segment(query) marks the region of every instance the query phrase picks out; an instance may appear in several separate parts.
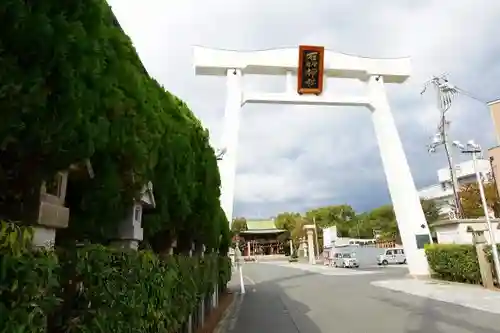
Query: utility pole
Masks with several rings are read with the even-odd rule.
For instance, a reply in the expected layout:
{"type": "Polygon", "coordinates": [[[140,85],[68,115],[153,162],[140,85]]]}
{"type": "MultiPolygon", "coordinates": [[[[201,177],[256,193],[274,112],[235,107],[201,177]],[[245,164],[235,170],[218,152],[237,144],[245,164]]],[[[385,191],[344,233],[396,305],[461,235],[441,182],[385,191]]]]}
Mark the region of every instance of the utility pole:
{"type": "Polygon", "coordinates": [[[441,145],[443,146],[446,154],[450,175],[450,180],[453,192],[454,202],[454,208],[456,217],[462,217],[463,213],[458,192],[459,186],[455,168],[450,150],[450,145],[448,133],[450,123],[446,118],[446,113],[451,106],[452,99],[459,93],[458,89],[448,84],[448,79],[443,75],[439,77],[434,77],[426,83],[421,93],[422,94],[427,90],[428,85],[433,85],[436,90],[437,102],[440,113],[440,120],[437,132],[434,137],[432,144],[428,146],[428,151],[431,153],[435,152],[437,147],[441,145]]]}

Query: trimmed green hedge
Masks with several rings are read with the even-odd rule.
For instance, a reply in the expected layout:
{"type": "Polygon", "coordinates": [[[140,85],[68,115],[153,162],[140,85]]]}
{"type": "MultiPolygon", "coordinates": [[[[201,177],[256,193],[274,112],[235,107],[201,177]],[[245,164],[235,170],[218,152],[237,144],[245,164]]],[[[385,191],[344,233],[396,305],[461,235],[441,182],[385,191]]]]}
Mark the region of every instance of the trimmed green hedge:
{"type": "MultiPolygon", "coordinates": [[[[451,281],[477,284],[481,284],[482,282],[475,246],[463,244],[432,244],[425,247],[427,257],[433,276],[440,279],[451,281]]],[[[490,246],[485,249],[488,259],[492,265],[492,273],[495,278],[495,271],[493,268],[492,248],[490,246]]],[[[498,248],[500,252],[500,244],[498,248]]]]}
{"type": "Polygon", "coordinates": [[[148,332],[171,333],[178,332],[201,299],[212,293],[217,283],[224,290],[231,275],[230,258],[216,254],[208,254],[203,257],[172,256],[161,258],[150,251],[125,251],[97,245],[88,245],[73,251],[31,251],[15,246],[24,237],[21,229],[3,222],[0,241],[0,333],[57,332],[73,333],[94,332],[148,332]]]}
{"type": "Polygon", "coordinates": [[[200,300],[214,291],[216,281],[224,287],[230,275],[230,268],[227,264],[228,258],[210,254],[203,258],[197,257],[174,256],[164,259],[160,259],[150,251],[120,251],[98,246],[87,246],[71,254],[60,254],[60,260],[66,264],[58,265],[58,257],[52,252],[42,252],[26,253],[18,257],[2,254],[0,260],[3,272],[0,278],[0,320],[3,324],[0,333],[21,332],[138,332],[154,332],[173,333],[178,331],[194,311],[200,300]]]}
{"type": "Polygon", "coordinates": [[[427,257],[433,276],[440,279],[451,281],[477,284],[481,284],[481,276],[475,248],[473,245],[439,244],[433,244],[426,246],[425,250],[427,257]]]}

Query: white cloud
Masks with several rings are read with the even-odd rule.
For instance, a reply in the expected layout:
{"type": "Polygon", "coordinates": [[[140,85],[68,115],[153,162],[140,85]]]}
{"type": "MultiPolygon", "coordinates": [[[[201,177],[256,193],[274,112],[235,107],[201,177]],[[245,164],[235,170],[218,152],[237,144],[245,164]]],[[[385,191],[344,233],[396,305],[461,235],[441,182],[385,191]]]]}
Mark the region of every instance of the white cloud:
{"type": "MultiPolygon", "coordinates": [[[[422,85],[431,75],[447,72],[454,83],[484,98],[494,98],[500,75],[500,68],[495,57],[500,49],[500,42],[493,37],[500,28],[500,2],[482,0],[430,1],[393,0],[379,1],[318,0],[309,1],[289,0],[241,0],[237,2],[226,0],[189,0],[177,1],[155,0],[109,0],[124,29],[131,37],[146,67],[165,87],[185,100],[211,131],[214,144],[218,142],[221,133],[225,94],[222,78],[195,77],[192,61],[192,44],[232,49],[259,49],[296,45],[304,43],[321,45],[340,52],[377,57],[412,56],[415,73],[406,85],[388,88],[393,110],[415,179],[421,184],[435,180],[435,169],[444,163],[444,159],[427,155],[425,148],[427,138],[432,135],[438,118],[432,95],[419,96],[422,85]]],[[[379,204],[388,196],[368,111],[354,108],[337,108],[266,106],[248,106],[243,109],[237,184],[237,215],[275,214],[275,209],[298,210],[324,203],[350,203],[362,209],[379,204]]],[[[453,121],[452,133],[462,140],[473,138],[487,146],[492,143],[490,117],[484,105],[466,98],[459,98],[449,113],[453,121]]],[[[252,89],[278,91],[283,88],[283,78],[249,78],[247,86],[252,89]]],[[[332,80],[327,86],[335,92],[361,90],[356,84],[332,80]]]]}

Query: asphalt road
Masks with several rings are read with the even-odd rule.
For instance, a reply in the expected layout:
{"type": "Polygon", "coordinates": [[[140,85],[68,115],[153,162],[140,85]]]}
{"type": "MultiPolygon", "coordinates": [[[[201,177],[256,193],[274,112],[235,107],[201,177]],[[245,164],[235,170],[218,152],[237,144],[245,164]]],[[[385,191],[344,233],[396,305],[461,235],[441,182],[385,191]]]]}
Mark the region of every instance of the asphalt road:
{"type": "Polygon", "coordinates": [[[292,268],[276,266],[272,264],[245,264],[244,269],[246,293],[236,307],[236,312],[233,320],[229,327],[230,333],[369,333],[500,333],[500,316],[463,307],[397,292],[370,285],[370,281],[402,277],[406,271],[401,268],[386,268],[381,274],[363,275],[329,276],[292,268]]]}

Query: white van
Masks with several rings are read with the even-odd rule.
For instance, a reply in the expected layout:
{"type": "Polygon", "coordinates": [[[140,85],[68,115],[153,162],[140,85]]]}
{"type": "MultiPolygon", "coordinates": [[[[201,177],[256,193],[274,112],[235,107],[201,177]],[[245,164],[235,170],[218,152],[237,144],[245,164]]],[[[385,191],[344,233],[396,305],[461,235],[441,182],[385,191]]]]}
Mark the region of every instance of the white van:
{"type": "Polygon", "coordinates": [[[378,256],[377,261],[378,265],[399,264],[406,264],[406,257],[403,248],[387,248],[383,253],[378,256]]]}
{"type": "Polygon", "coordinates": [[[354,251],[353,253],[343,252],[338,252],[334,253],[332,261],[334,266],[336,267],[347,268],[345,267],[352,268],[359,268],[359,263],[356,257],[354,251]]]}

